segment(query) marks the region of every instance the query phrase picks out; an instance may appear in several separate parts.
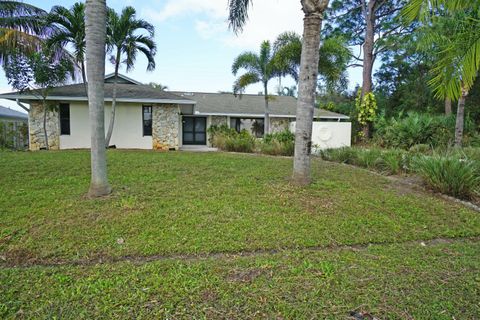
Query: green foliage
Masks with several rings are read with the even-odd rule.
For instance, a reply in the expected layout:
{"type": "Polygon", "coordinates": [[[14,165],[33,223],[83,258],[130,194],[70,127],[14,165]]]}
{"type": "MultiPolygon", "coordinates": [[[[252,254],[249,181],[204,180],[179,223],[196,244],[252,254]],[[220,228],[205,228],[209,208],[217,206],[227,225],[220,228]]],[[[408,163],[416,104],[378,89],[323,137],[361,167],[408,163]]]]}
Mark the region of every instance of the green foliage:
{"type": "Polygon", "coordinates": [[[228,151],[238,152],[251,153],[255,152],[256,140],[249,132],[245,130],[241,130],[240,132],[234,135],[227,136],[225,142],[225,150],[228,151]]]}
{"type": "Polygon", "coordinates": [[[260,152],[267,154],[272,155],[293,156],[294,152],[295,135],[288,130],[284,130],[284,131],[276,133],[270,134],[265,135],[264,139],[260,145],[260,152]]]}
{"type": "Polygon", "coordinates": [[[384,150],[377,148],[358,148],[345,147],[341,148],[321,150],[320,156],[325,160],[349,164],[377,171],[384,174],[391,175],[399,174],[408,172],[409,169],[410,157],[407,153],[401,150],[391,149],[393,150],[384,150]]]}
{"type": "Polygon", "coordinates": [[[225,125],[217,126],[213,125],[208,128],[208,132],[210,136],[210,142],[213,146],[222,150],[236,152],[240,152],[251,153],[255,151],[256,144],[256,140],[250,133],[245,130],[238,132],[236,130],[225,125]]]}
{"type": "MultiPolygon", "coordinates": [[[[380,117],[375,124],[375,128],[374,141],[382,147],[391,148],[399,148],[407,150],[417,145],[428,145],[435,148],[448,148],[453,142],[454,136],[455,120],[454,116],[447,117],[442,115],[433,115],[422,113],[417,113],[411,112],[404,117],[390,118],[380,117]]],[[[473,135],[475,131],[474,126],[468,118],[465,124],[466,141],[468,141],[469,136],[473,135]]]]}
{"type": "Polygon", "coordinates": [[[42,99],[46,98],[50,89],[55,86],[64,83],[69,77],[73,78],[74,72],[74,68],[72,62],[68,59],[57,59],[55,52],[51,51],[47,48],[43,50],[26,56],[19,52],[11,58],[10,63],[4,66],[6,76],[10,85],[17,90],[22,91],[34,89],[39,89],[31,93],[42,99]]]}
{"type": "Polygon", "coordinates": [[[430,153],[433,151],[426,145],[417,145],[410,153],[399,149],[391,149],[383,150],[374,148],[370,149],[362,148],[349,148],[329,149],[321,151],[321,157],[325,160],[350,164],[377,171],[383,174],[394,175],[405,173],[417,173],[423,178],[428,187],[435,191],[450,195],[455,197],[469,199],[480,193],[480,148],[450,149],[442,154],[426,155],[420,153],[423,151],[430,153]]]}
{"type": "Polygon", "coordinates": [[[361,89],[359,89],[357,95],[355,102],[357,117],[358,122],[362,125],[366,125],[375,121],[376,117],[377,104],[376,102],[375,95],[371,92],[365,94],[362,99],[362,94],[361,89]]]}
{"type": "Polygon", "coordinates": [[[85,4],[82,2],[77,2],[69,9],[62,6],[54,6],[46,18],[46,24],[51,26],[54,32],[49,36],[46,42],[47,46],[52,47],[64,48],[68,45],[72,46],[75,62],[79,65],[82,70],[82,78],[85,74],[85,70],[84,67],[86,43],[85,36],[85,4]]]}
{"type": "Polygon", "coordinates": [[[107,19],[107,51],[111,53],[110,60],[115,67],[116,72],[120,64],[125,64],[127,72],[131,70],[134,66],[136,59],[138,53],[142,53],[147,60],[147,71],[151,71],[155,69],[155,57],[156,53],[155,34],[155,29],[153,25],[142,19],[137,19],[135,7],[127,6],[122,11],[120,15],[113,9],[109,9],[107,19]]]}
{"type": "Polygon", "coordinates": [[[423,178],[427,185],[435,191],[450,195],[455,197],[468,199],[478,193],[480,185],[480,170],[479,162],[456,156],[445,156],[436,155],[432,156],[419,156],[412,161],[415,169],[423,178]]]}

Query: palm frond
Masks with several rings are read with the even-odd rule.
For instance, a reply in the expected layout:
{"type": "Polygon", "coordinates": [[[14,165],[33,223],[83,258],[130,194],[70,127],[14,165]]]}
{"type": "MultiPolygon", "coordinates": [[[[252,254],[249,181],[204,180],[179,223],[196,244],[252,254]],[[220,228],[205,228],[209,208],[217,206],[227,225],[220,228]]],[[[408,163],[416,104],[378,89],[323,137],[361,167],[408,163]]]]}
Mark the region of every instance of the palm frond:
{"type": "Polygon", "coordinates": [[[236,57],[232,65],[232,71],[233,75],[236,75],[241,68],[245,69],[252,73],[254,72],[261,73],[260,59],[258,55],[252,52],[245,52],[236,57]]]}
{"type": "Polygon", "coordinates": [[[236,33],[241,32],[245,24],[248,19],[248,12],[249,8],[252,4],[252,0],[229,0],[228,2],[229,14],[228,19],[229,23],[229,27],[236,33]]]}
{"type": "Polygon", "coordinates": [[[260,82],[261,80],[258,74],[251,72],[247,72],[239,77],[235,82],[233,86],[233,90],[234,94],[243,93],[245,88],[250,85],[253,84],[260,82]]]}

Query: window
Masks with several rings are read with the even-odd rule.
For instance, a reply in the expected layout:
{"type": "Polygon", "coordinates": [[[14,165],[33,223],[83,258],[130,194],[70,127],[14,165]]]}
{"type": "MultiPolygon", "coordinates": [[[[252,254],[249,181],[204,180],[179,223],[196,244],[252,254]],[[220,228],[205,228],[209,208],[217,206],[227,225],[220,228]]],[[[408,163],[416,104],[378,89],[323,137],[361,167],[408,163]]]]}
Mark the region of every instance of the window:
{"type": "Polygon", "coordinates": [[[142,107],[143,115],[143,136],[151,136],[152,134],[152,106],[144,106],[142,107]]]}
{"type": "Polygon", "coordinates": [[[63,135],[70,135],[70,105],[65,103],[61,103],[59,106],[60,122],[60,134],[63,135]]]}
{"type": "Polygon", "coordinates": [[[259,138],[263,137],[264,133],[264,119],[258,118],[233,118],[233,116],[230,120],[230,127],[234,129],[238,132],[242,130],[246,130],[247,131],[256,137],[259,138]]]}

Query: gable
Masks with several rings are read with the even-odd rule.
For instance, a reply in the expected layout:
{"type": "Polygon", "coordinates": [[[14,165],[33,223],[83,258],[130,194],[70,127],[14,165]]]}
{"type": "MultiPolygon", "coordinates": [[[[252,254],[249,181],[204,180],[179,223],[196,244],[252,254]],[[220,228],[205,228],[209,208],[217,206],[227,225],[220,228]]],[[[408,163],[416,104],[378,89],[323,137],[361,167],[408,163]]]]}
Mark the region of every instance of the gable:
{"type": "MultiPolygon", "coordinates": [[[[121,74],[118,74],[117,81],[118,84],[123,84],[140,85],[141,83],[135,80],[121,74]]],[[[114,73],[110,73],[105,76],[104,81],[106,83],[114,83],[115,81],[115,77],[114,73]]]]}

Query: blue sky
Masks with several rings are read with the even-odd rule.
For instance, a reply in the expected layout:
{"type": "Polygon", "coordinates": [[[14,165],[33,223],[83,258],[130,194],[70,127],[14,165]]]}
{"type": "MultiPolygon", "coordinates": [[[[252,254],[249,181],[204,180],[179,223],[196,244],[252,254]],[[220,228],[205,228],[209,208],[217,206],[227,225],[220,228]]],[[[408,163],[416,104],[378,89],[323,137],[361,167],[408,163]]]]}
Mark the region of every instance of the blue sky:
{"type": "MultiPolygon", "coordinates": [[[[145,83],[157,82],[168,86],[170,90],[215,92],[220,91],[230,91],[235,78],[231,73],[231,65],[234,58],[243,51],[257,51],[262,40],[274,40],[282,31],[295,31],[301,34],[303,14],[298,0],[256,0],[250,12],[250,18],[243,32],[237,35],[228,30],[227,17],[227,0],[107,0],[107,5],[119,11],[128,4],[136,8],[138,17],[145,19],[154,25],[156,30],[155,36],[158,50],[156,57],[156,69],[152,72],[147,72],[145,59],[139,54],[134,70],[125,75],[145,83]]],[[[32,4],[48,10],[55,5],[70,7],[76,1],[64,0],[30,0],[32,4]]],[[[350,88],[361,82],[361,70],[357,68],[349,71],[350,88]]],[[[2,70],[0,77],[0,92],[7,92],[11,90],[2,70]]],[[[263,90],[259,84],[247,88],[247,93],[257,93],[263,90]]],[[[15,103],[0,99],[0,104],[19,110],[15,103]]],[[[293,85],[292,79],[283,79],[282,85],[293,85]]],[[[107,73],[114,70],[108,61],[106,67],[107,73]]],[[[271,93],[275,88],[277,81],[272,81],[270,85],[271,93]]]]}

